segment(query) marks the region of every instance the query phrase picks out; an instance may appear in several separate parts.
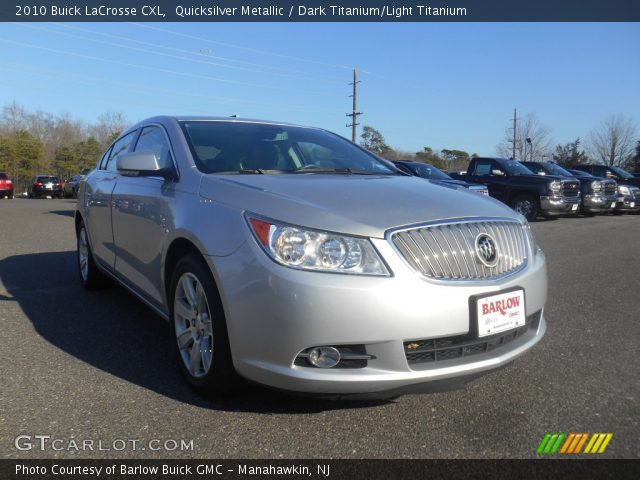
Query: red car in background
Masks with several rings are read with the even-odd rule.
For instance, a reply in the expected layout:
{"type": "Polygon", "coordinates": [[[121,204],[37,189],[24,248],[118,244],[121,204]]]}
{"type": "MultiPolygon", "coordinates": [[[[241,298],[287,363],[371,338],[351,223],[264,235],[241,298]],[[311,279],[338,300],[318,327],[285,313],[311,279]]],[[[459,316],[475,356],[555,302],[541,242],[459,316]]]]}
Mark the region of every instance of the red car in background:
{"type": "Polygon", "coordinates": [[[5,173],[0,172],[0,198],[7,198],[12,199],[14,192],[12,180],[11,181],[5,173]]]}

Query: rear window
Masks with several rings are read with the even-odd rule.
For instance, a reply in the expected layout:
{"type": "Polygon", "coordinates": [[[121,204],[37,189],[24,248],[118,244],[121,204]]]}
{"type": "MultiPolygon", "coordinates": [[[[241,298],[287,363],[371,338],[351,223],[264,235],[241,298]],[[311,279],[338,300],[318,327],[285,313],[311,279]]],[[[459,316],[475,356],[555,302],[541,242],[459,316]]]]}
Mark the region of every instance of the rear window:
{"type": "Polygon", "coordinates": [[[54,176],[38,176],[37,179],[37,181],[44,182],[58,182],[58,178],[54,176]]]}
{"type": "Polygon", "coordinates": [[[7,175],[3,173],[0,173],[0,180],[4,180],[8,179],[7,175]]]}

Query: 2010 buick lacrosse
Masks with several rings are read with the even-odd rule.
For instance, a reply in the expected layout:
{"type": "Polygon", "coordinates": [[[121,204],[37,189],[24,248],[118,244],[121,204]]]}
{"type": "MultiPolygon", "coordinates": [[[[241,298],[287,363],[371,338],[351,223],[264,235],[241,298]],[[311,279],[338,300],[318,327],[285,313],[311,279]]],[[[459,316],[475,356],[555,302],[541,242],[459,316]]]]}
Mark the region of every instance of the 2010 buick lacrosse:
{"type": "Polygon", "coordinates": [[[493,199],[426,183],[422,179],[404,175],[357,145],[324,130],[280,123],[224,118],[160,117],[147,119],[124,132],[105,153],[95,170],[81,180],[75,217],[80,277],[86,288],[98,288],[108,276],[124,286],[169,322],[177,361],[188,383],[209,395],[228,391],[242,378],[282,390],[319,394],[373,394],[436,389],[463,382],[509,363],[538,343],[546,329],[543,311],[547,293],[546,261],[523,217],[493,199]]]}

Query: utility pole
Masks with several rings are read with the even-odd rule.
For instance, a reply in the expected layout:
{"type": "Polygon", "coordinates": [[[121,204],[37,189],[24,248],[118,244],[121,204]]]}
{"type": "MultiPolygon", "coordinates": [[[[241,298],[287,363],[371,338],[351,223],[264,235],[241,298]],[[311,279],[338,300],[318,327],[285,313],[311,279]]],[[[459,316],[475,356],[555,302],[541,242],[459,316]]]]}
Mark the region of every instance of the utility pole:
{"type": "Polygon", "coordinates": [[[353,70],[353,82],[349,84],[353,86],[353,92],[351,96],[353,100],[353,104],[352,113],[347,113],[346,116],[351,117],[351,124],[345,125],[352,128],[352,142],[356,143],[356,128],[359,124],[357,121],[357,117],[363,113],[357,111],[357,84],[360,83],[357,79],[357,70],[355,67],[353,70]]]}
{"type": "Polygon", "coordinates": [[[516,147],[517,127],[517,111],[514,107],[513,126],[513,142],[512,148],[513,146],[512,155],[512,159],[515,160],[516,154],[516,147]]]}

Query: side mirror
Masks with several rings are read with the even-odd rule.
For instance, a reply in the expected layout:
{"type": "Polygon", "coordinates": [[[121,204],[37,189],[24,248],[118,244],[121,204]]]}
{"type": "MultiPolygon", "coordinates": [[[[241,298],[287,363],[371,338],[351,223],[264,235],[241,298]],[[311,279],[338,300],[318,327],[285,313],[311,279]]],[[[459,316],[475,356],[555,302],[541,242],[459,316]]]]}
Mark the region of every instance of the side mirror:
{"type": "Polygon", "coordinates": [[[505,172],[500,169],[492,169],[491,172],[492,175],[499,176],[505,176],[505,172]]]}
{"type": "Polygon", "coordinates": [[[119,156],[116,161],[116,166],[119,173],[131,176],[156,176],[163,177],[167,179],[173,179],[177,176],[173,167],[169,167],[161,168],[155,155],[150,149],[145,151],[126,153],[119,156]]]}

